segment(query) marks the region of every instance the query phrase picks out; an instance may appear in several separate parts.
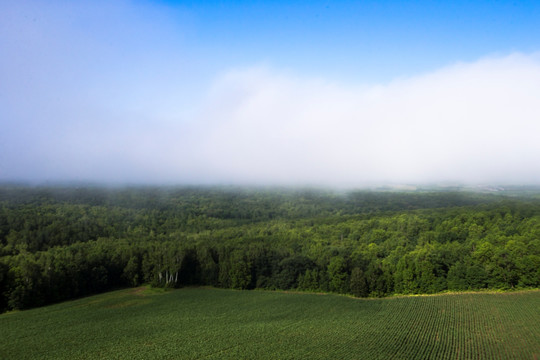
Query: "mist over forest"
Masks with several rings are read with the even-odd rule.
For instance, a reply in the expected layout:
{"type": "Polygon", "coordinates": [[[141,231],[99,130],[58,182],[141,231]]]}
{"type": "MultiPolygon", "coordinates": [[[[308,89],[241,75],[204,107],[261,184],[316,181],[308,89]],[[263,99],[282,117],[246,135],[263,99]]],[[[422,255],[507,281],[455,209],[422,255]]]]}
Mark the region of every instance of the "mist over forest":
{"type": "Polygon", "coordinates": [[[198,285],[252,289],[294,289],[335,292],[365,297],[472,289],[512,289],[538,286],[538,203],[540,134],[540,55],[538,10],[535,4],[434,4],[385,2],[284,4],[230,2],[225,4],[130,1],[81,3],[24,1],[0,3],[0,80],[0,280],[3,310],[31,307],[120,287],[149,283],[159,287],[198,285]]]}

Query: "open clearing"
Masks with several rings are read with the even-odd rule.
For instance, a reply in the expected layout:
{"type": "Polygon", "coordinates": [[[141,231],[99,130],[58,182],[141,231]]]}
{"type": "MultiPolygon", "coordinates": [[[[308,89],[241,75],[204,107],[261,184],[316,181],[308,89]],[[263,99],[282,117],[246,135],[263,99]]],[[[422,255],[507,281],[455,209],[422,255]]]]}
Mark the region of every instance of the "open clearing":
{"type": "Polygon", "coordinates": [[[208,288],[189,288],[169,291],[140,288],[117,291],[36,309],[0,315],[0,359],[146,359],[150,358],[229,359],[301,359],[415,359],[540,359],[540,291],[508,293],[473,293],[362,300],[343,296],[259,291],[239,291],[208,288]]]}

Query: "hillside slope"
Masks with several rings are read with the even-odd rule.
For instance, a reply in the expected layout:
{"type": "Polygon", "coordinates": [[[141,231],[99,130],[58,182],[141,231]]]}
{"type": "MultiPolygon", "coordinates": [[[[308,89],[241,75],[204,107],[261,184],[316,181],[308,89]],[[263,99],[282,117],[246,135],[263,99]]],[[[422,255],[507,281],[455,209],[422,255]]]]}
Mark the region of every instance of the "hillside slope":
{"type": "Polygon", "coordinates": [[[206,288],[190,288],[166,291],[146,288],[139,288],[113,292],[31,310],[0,315],[0,359],[147,359],[151,358],[222,359],[254,358],[265,359],[326,359],[330,358],[353,359],[469,359],[531,359],[540,357],[540,291],[508,293],[471,293],[364,300],[344,296],[260,291],[241,291],[206,288]]]}

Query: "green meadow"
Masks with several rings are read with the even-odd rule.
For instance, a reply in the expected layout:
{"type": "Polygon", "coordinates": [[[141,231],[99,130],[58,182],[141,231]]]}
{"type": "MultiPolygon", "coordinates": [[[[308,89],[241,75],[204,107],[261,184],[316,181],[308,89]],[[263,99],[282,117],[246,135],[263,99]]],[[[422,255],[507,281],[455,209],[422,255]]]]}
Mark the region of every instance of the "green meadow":
{"type": "Polygon", "coordinates": [[[208,359],[466,359],[540,359],[540,290],[508,293],[468,293],[374,299],[359,299],[338,295],[307,293],[229,290],[210,288],[189,288],[169,290],[142,287],[112,292],[26,311],[11,312],[0,315],[0,359],[149,359],[153,358],[208,359]]]}

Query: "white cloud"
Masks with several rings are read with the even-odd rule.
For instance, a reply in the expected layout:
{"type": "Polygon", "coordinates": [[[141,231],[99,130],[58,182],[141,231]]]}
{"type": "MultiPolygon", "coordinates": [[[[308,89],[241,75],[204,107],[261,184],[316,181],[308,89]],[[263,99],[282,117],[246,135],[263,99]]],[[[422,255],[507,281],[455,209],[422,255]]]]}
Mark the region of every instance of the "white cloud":
{"type": "Polygon", "coordinates": [[[199,132],[192,153],[200,167],[206,168],[212,179],[236,182],[350,185],[385,182],[419,182],[442,181],[527,183],[540,181],[540,168],[537,164],[540,157],[540,59],[538,55],[513,54],[505,57],[482,59],[474,63],[454,65],[429,74],[398,80],[387,85],[353,88],[318,80],[303,79],[262,67],[230,71],[216,81],[199,122],[199,132]]]}
{"type": "MultiPolygon", "coordinates": [[[[509,56],[486,58],[473,63],[461,63],[430,73],[374,86],[348,86],[319,79],[308,79],[264,66],[231,70],[216,79],[210,89],[189,108],[185,99],[173,97],[186,93],[190,85],[177,84],[178,76],[167,78],[168,66],[159,70],[163,76],[151,83],[152,91],[143,91],[149,83],[130,71],[133,80],[116,88],[122,95],[121,101],[87,92],[101,88],[84,86],[78,91],[71,91],[71,86],[61,87],[63,98],[55,101],[44,88],[51,87],[53,95],[58,83],[45,79],[37,85],[17,85],[19,78],[16,72],[0,88],[6,95],[0,115],[4,131],[0,136],[0,179],[113,181],[117,182],[188,183],[292,184],[360,186],[377,183],[409,183],[447,181],[505,183],[540,183],[540,100],[540,55],[514,54],[509,56]]],[[[114,76],[102,84],[104,89],[120,81],[114,76]]]]}
{"type": "MultiPolygon", "coordinates": [[[[239,55],[225,60],[210,42],[199,43],[197,13],[180,7],[127,1],[80,4],[61,0],[46,3],[32,0],[0,3],[0,47],[5,55],[0,57],[0,180],[70,180],[191,183],[235,183],[360,185],[384,182],[423,182],[440,181],[540,183],[540,140],[540,54],[513,54],[453,65],[431,73],[396,80],[388,84],[355,86],[302,77],[270,67],[239,68],[224,73],[212,82],[214,72],[234,60],[249,61],[239,55]]],[[[397,65],[398,58],[384,63],[397,65]]]]}

